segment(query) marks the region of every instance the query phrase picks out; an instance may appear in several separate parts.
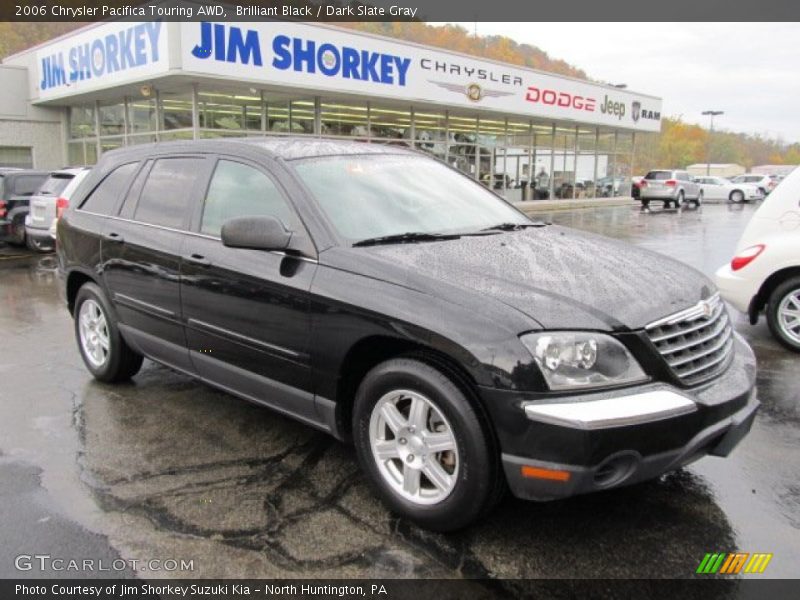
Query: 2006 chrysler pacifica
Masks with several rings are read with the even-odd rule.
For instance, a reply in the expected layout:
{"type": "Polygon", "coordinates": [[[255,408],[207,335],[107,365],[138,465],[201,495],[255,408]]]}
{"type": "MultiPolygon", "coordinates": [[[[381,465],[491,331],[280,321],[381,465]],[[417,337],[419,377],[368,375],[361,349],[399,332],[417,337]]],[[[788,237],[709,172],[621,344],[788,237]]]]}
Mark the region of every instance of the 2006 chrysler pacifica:
{"type": "Polygon", "coordinates": [[[439,162],[407,150],[372,144],[285,138],[164,143],[109,152],[100,161],[57,226],[60,272],[82,359],[95,378],[109,383],[135,376],[145,356],[229,392],[274,409],[355,444],[362,467],[392,510],[432,529],[461,528],[490,509],[507,485],[520,498],[548,500],[642,481],[708,454],[726,456],[749,430],[758,404],[754,394],[755,360],[749,347],[733,330],[725,308],[709,279],[677,261],[598,236],[532,221],[478,183],[439,162]]]}

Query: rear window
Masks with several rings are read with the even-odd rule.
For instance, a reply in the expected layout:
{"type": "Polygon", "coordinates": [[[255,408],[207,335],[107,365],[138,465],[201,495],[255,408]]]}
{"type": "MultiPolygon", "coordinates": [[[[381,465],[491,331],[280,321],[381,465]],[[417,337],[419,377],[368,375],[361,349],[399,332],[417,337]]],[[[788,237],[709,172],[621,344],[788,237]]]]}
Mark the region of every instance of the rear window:
{"type": "Polygon", "coordinates": [[[193,188],[198,174],[202,169],[204,158],[159,158],[151,169],[138,201],[134,214],[134,220],[172,228],[183,228],[190,209],[193,188]]]}
{"type": "Polygon", "coordinates": [[[10,194],[22,196],[29,196],[35,193],[46,178],[46,175],[25,175],[21,176],[15,177],[9,179],[13,186],[13,190],[9,190],[10,194]]]}
{"type": "Polygon", "coordinates": [[[71,174],[52,174],[47,178],[38,191],[38,194],[58,196],[67,186],[74,176],[71,174]]]}
{"type": "Polygon", "coordinates": [[[138,163],[130,163],[121,166],[112,171],[94,190],[83,203],[80,208],[87,211],[105,215],[113,214],[116,208],[118,201],[125,193],[127,189],[127,183],[138,165],[138,163]]]}
{"type": "Polygon", "coordinates": [[[672,171],[650,171],[645,177],[645,179],[652,180],[657,180],[661,181],[670,179],[672,176],[672,171]]]}

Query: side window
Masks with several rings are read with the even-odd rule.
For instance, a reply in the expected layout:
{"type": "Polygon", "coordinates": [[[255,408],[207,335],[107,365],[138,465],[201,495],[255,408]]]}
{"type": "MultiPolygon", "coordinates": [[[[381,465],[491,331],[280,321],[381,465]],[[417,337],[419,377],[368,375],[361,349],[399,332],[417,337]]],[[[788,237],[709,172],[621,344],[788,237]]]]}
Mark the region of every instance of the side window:
{"type": "Polygon", "coordinates": [[[155,161],[142,190],[133,217],[137,221],[174,228],[182,228],[191,209],[190,205],[192,192],[197,174],[201,172],[203,159],[199,158],[179,157],[181,158],[162,158],[155,161]]]}
{"type": "Polygon", "coordinates": [[[241,163],[225,160],[219,160],[210,183],[204,205],[200,232],[218,237],[223,223],[230,218],[241,216],[273,216],[279,218],[287,228],[292,228],[296,221],[291,209],[272,179],[258,169],[241,163]]]}
{"type": "Polygon", "coordinates": [[[114,169],[94,190],[85,201],[81,204],[80,209],[104,215],[109,215],[114,212],[120,198],[123,197],[127,189],[127,184],[139,163],[128,163],[114,169]]]}

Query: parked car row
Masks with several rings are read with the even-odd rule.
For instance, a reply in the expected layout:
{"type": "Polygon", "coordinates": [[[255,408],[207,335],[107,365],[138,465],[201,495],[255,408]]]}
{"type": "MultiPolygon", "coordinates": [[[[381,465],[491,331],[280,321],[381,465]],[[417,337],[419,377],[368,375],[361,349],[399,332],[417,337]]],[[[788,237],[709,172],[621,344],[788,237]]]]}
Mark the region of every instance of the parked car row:
{"type": "Polygon", "coordinates": [[[0,241],[15,246],[27,246],[32,250],[43,252],[52,250],[55,244],[56,234],[55,223],[63,211],[69,204],[69,200],[90,170],[87,166],[63,169],[51,172],[8,168],[0,168],[0,241]]]}
{"type": "Polygon", "coordinates": [[[678,209],[687,201],[699,206],[705,200],[722,200],[738,203],[754,200],[761,200],[775,188],[780,179],[776,176],[749,174],[736,177],[731,180],[716,176],[693,176],[684,170],[668,169],[657,169],[649,171],[644,178],[632,177],[632,198],[641,200],[642,210],[648,210],[650,203],[654,201],[663,202],[664,209],[673,206],[678,209]]]}

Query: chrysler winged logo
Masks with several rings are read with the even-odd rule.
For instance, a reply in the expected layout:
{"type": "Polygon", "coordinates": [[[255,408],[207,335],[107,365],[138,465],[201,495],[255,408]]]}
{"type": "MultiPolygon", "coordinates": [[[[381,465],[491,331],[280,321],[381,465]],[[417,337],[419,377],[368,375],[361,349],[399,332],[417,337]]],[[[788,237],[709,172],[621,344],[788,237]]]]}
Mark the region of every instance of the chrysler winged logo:
{"type": "Polygon", "coordinates": [[[450,91],[463,94],[471,101],[478,102],[485,97],[499,97],[513,95],[513,92],[507,92],[496,90],[483,89],[478,83],[472,83],[466,86],[460,84],[429,80],[429,82],[439,86],[450,91]]]}
{"type": "Polygon", "coordinates": [[[632,104],[632,117],[634,122],[638,122],[641,114],[641,103],[638,101],[633,101],[632,104]]]}

